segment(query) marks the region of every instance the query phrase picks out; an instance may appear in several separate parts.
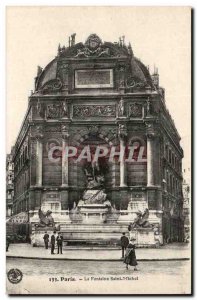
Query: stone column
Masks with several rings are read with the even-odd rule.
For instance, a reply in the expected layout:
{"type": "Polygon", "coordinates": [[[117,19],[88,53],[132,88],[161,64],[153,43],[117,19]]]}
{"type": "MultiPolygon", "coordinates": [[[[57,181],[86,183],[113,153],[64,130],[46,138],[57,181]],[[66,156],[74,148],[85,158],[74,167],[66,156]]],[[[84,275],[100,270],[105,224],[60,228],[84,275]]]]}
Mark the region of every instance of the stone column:
{"type": "Polygon", "coordinates": [[[64,124],[61,126],[62,138],[62,187],[64,188],[61,192],[61,209],[64,210],[68,210],[68,189],[69,183],[68,185],[69,172],[69,168],[68,159],[65,154],[66,148],[68,145],[68,141],[69,135],[68,131],[69,129],[68,124],[64,124]]]}
{"type": "Polygon", "coordinates": [[[149,122],[146,123],[147,143],[147,186],[149,187],[157,185],[159,183],[160,173],[159,163],[160,147],[159,149],[160,146],[157,139],[159,136],[157,131],[153,123],[149,122]]]}
{"type": "Polygon", "coordinates": [[[42,161],[43,147],[42,140],[39,138],[37,138],[36,143],[36,185],[38,186],[42,186],[42,161]]]}
{"type": "Polygon", "coordinates": [[[154,147],[154,141],[152,136],[148,135],[147,136],[147,186],[154,186],[154,153],[153,155],[154,147]]]}
{"type": "Polygon", "coordinates": [[[64,187],[68,187],[68,170],[69,166],[68,163],[68,159],[65,154],[66,148],[68,145],[68,136],[69,138],[68,129],[68,125],[62,125],[62,186],[64,187]]]}
{"type": "MultiPolygon", "coordinates": [[[[126,140],[127,132],[126,125],[124,124],[119,124],[119,131],[120,149],[120,153],[125,152],[126,140]]],[[[120,187],[125,187],[127,186],[127,182],[126,165],[124,157],[121,161],[120,159],[120,187]]]]}
{"type": "Polygon", "coordinates": [[[36,136],[36,186],[42,186],[42,169],[43,151],[43,142],[42,140],[43,136],[42,132],[42,128],[41,126],[37,126],[36,130],[37,130],[36,134],[35,138],[36,136]]]}

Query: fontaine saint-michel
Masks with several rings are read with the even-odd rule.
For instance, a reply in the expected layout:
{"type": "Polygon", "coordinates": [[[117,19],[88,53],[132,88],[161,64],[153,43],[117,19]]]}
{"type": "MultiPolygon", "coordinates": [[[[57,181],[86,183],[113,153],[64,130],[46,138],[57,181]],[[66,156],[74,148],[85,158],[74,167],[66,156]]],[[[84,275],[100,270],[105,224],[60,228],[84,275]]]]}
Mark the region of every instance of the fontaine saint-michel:
{"type": "Polygon", "coordinates": [[[127,232],[131,223],[131,233],[135,238],[138,246],[157,246],[166,241],[181,241],[183,234],[183,225],[182,208],[183,204],[182,189],[182,165],[183,151],[180,145],[180,137],[165,103],[165,90],[159,84],[159,76],[157,68],[152,75],[146,66],[135,56],[131,44],[126,44],[123,36],[116,42],[104,42],[95,34],[91,34],[85,42],[76,42],[75,33],[69,39],[68,47],[59,45],[56,57],[44,68],[38,67],[34,90],[29,98],[27,111],[13,150],[14,178],[14,192],[13,215],[28,212],[28,219],[31,226],[29,233],[32,243],[41,245],[44,230],[52,230],[56,228],[61,231],[64,239],[68,243],[117,243],[122,232],[127,232]]]}

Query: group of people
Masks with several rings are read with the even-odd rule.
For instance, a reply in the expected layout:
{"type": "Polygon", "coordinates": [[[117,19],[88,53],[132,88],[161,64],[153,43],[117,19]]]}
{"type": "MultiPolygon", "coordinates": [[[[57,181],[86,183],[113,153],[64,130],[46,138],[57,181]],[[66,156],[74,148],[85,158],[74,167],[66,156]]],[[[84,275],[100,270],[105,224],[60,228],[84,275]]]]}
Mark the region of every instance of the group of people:
{"type": "MultiPolygon", "coordinates": [[[[54,231],[50,238],[51,250],[51,254],[55,254],[54,252],[56,244],[57,244],[57,248],[58,250],[57,254],[62,254],[63,238],[62,234],[60,233],[62,232],[58,232],[58,234],[54,231]]],[[[43,238],[44,239],[45,249],[48,249],[49,245],[49,235],[46,231],[43,238]]]]}
{"type": "MultiPolygon", "coordinates": [[[[123,233],[120,240],[121,245],[122,249],[122,257],[123,261],[126,265],[127,270],[128,268],[128,266],[134,266],[134,269],[136,272],[137,268],[137,263],[135,251],[135,238],[131,237],[130,238],[130,239],[123,233]]],[[[49,248],[49,239],[50,239],[51,249],[51,254],[55,254],[54,252],[56,244],[57,244],[57,254],[62,254],[63,238],[63,237],[60,231],[57,235],[55,231],[54,231],[50,238],[48,233],[46,231],[43,237],[45,246],[45,250],[49,248]]]]}
{"type": "Polygon", "coordinates": [[[137,271],[137,267],[136,267],[138,263],[137,263],[135,251],[135,238],[132,237],[131,236],[129,240],[128,237],[123,233],[120,240],[122,249],[122,259],[124,259],[123,261],[126,265],[126,269],[128,269],[128,266],[134,266],[134,271],[137,271]]]}

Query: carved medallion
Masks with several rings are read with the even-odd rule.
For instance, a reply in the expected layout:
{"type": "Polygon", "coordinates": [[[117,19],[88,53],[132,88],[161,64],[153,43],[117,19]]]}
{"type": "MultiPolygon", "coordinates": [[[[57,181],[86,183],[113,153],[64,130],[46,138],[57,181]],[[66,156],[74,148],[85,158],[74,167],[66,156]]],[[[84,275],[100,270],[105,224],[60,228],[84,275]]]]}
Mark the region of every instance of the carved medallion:
{"type": "Polygon", "coordinates": [[[145,83],[139,79],[131,76],[129,76],[126,81],[126,87],[129,88],[143,88],[145,87],[145,83]]]}
{"type": "Polygon", "coordinates": [[[97,57],[104,56],[108,56],[110,55],[110,51],[109,48],[103,47],[101,39],[95,34],[91,34],[88,38],[85,43],[85,47],[77,50],[77,54],[76,57],[82,57],[99,56],[97,57]]]}
{"type": "Polygon", "coordinates": [[[91,34],[87,39],[85,43],[85,46],[89,48],[89,49],[93,51],[94,50],[98,48],[101,44],[102,42],[100,38],[99,39],[98,35],[94,34],[91,34]]]}
{"type": "Polygon", "coordinates": [[[132,117],[136,118],[138,117],[142,117],[142,105],[137,103],[132,103],[134,104],[130,104],[129,109],[129,116],[132,117]]]}
{"type": "Polygon", "coordinates": [[[90,125],[92,126],[88,126],[88,130],[91,136],[92,135],[97,135],[99,132],[99,126],[97,125],[90,125]]]}

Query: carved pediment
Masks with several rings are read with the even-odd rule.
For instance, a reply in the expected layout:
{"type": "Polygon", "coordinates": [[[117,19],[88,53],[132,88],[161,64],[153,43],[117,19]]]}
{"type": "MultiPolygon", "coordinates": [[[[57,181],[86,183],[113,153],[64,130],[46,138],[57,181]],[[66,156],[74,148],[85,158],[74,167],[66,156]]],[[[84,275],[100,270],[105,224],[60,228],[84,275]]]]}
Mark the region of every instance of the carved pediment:
{"type": "Polygon", "coordinates": [[[78,49],[76,54],[75,57],[88,57],[95,56],[99,57],[104,56],[110,56],[110,49],[104,46],[102,43],[101,39],[95,34],[91,34],[87,39],[82,49],[78,49]]]}
{"type": "Polygon", "coordinates": [[[72,46],[67,48],[63,46],[58,48],[58,54],[59,56],[70,57],[82,58],[101,57],[108,57],[112,56],[115,57],[126,56],[131,55],[131,52],[130,45],[128,49],[123,43],[115,43],[105,42],[103,43],[101,39],[95,34],[91,34],[87,39],[84,44],[82,43],[72,44],[70,45],[72,46]]]}

